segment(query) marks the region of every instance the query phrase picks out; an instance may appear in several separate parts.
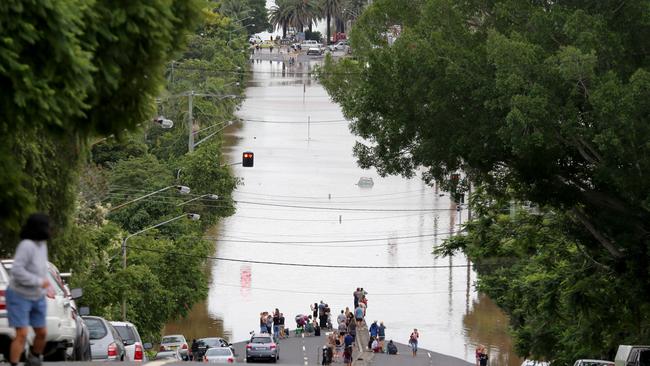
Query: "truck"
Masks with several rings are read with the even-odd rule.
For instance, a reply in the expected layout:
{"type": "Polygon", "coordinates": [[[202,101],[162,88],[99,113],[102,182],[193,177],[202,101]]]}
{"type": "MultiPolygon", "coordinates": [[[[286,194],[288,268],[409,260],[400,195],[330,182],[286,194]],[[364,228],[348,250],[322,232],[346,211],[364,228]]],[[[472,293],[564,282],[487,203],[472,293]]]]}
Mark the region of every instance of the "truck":
{"type": "Polygon", "coordinates": [[[650,366],[650,345],[619,345],[618,350],[615,357],[615,366],[650,366]]]}

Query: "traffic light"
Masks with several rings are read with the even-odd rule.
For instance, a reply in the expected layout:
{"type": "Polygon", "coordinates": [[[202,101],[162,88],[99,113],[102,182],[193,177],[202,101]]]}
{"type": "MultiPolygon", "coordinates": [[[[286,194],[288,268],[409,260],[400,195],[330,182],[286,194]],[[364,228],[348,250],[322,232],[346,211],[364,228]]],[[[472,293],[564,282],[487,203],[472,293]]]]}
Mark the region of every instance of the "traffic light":
{"type": "Polygon", "coordinates": [[[249,151],[245,152],[243,152],[242,159],[242,166],[245,167],[253,167],[254,165],[254,153],[249,151]]]}

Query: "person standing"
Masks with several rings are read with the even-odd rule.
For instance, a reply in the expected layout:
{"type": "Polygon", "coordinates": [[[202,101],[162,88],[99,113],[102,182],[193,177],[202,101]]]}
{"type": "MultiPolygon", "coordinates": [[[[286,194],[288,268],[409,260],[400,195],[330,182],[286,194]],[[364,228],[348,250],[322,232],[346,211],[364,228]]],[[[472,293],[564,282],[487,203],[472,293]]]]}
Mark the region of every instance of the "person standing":
{"type": "Polygon", "coordinates": [[[353,294],[354,298],[354,309],[358,308],[360,297],[361,291],[360,293],[360,288],[356,288],[356,289],[353,294]]]}
{"type": "Polygon", "coordinates": [[[346,321],[346,315],[344,310],[341,310],[341,312],[338,316],[337,319],[337,323],[339,324],[346,321]]]}
{"type": "Polygon", "coordinates": [[[379,341],[382,352],[384,352],[385,332],[386,327],[384,325],[383,321],[381,321],[379,326],[378,327],[378,341],[379,341]]]}
{"type": "Polygon", "coordinates": [[[279,319],[279,326],[280,338],[283,339],[284,339],[286,335],[285,332],[285,319],[282,312],[281,314],[280,312],[279,319]]]}
{"type": "Polygon", "coordinates": [[[278,308],[276,308],[273,314],[272,320],[273,322],[273,334],[275,339],[279,339],[280,335],[280,313],[278,308]]]}
{"type": "Polygon", "coordinates": [[[487,366],[489,358],[488,353],[487,355],[487,350],[485,346],[482,346],[479,356],[479,366],[487,366]]]}
{"type": "Polygon", "coordinates": [[[363,304],[359,304],[359,305],[355,310],[355,319],[359,326],[360,325],[363,320],[365,315],[365,312],[361,305],[363,304]]]}
{"type": "Polygon", "coordinates": [[[191,347],[190,349],[191,351],[190,360],[197,361],[198,361],[198,344],[196,340],[197,339],[192,339],[191,347]]]}
{"type": "Polygon", "coordinates": [[[15,335],[10,348],[10,362],[12,366],[17,365],[25,348],[30,325],[35,333],[32,349],[26,357],[25,366],[41,366],[47,332],[46,323],[47,306],[45,295],[47,291],[51,291],[50,284],[47,278],[48,268],[48,253],[47,242],[50,238],[51,232],[49,216],[41,213],[37,213],[29,216],[20,233],[21,240],[18,245],[13,260],[10,282],[5,294],[7,313],[9,326],[15,328],[15,335]]]}
{"type": "Polygon", "coordinates": [[[410,336],[409,341],[409,345],[411,346],[412,352],[412,356],[416,358],[417,354],[419,335],[417,329],[414,329],[410,336]]]}
{"type": "Polygon", "coordinates": [[[377,339],[378,335],[378,328],[379,328],[376,320],[375,319],[369,328],[370,337],[373,338],[377,339]]]}

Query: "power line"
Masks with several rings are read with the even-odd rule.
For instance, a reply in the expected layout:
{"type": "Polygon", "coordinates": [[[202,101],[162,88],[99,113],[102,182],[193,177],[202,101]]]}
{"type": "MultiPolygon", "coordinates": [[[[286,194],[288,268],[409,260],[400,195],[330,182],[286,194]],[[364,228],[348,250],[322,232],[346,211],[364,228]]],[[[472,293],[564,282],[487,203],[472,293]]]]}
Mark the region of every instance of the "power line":
{"type": "Polygon", "coordinates": [[[370,266],[348,265],[311,264],[283,262],[265,261],[221,257],[215,256],[202,256],[189,254],[181,252],[161,250],[149,248],[145,248],[129,245],[126,248],[136,250],[187,257],[200,259],[231,262],[282,266],[299,267],[322,268],[355,269],[438,269],[461,268],[471,267],[471,264],[453,265],[424,265],[402,266],[370,266]]]}
{"type": "Polygon", "coordinates": [[[376,212],[423,212],[446,211],[455,211],[455,209],[449,208],[439,208],[417,209],[395,209],[356,208],[327,207],[293,205],[265,203],[245,201],[235,200],[235,202],[239,203],[264,206],[282,207],[289,208],[308,209],[321,210],[344,211],[376,212]]]}
{"type": "MultiPolygon", "coordinates": [[[[284,293],[307,294],[325,295],[340,296],[350,296],[350,293],[332,292],[323,292],[303,291],[283,289],[273,288],[251,287],[233,284],[229,284],[216,282],[212,282],[210,284],[225,287],[231,287],[245,289],[267,291],[284,293]]],[[[392,293],[374,293],[370,294],[374,297],[377,296],[406,296],[429,295],[439,294],[458,293],[466,293],[466,290],[458,290],[456,291],[444,291],[422,292],[414,292],[392,293]]]]}
{"type": "Polygon", "coordinates": [[[426,234],[395,237],[370,238],[358,239],[337,240],[315,241],[283,241],[261,240],[226,239],[221,237],[217,237],[220,241],[233,242],[258,243],[273,244],[325,244],[345,243],[368,242],[379,241],[394,240],[435,237],[439,235],[450,235],[456,232],[447,232],[445,233],[436,233],[426,234]]]}

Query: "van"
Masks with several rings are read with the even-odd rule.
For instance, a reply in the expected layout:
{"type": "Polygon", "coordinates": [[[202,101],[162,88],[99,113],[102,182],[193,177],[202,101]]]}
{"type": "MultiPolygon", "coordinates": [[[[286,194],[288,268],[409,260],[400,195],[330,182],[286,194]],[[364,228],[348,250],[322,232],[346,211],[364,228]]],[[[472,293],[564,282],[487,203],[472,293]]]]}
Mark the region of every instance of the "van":
{"type": "Polygon", "coordinates": [[[650,346],[634,345],[620,345],[617,352],[615,359],[615,366],[650,366],[650,346]]]}

